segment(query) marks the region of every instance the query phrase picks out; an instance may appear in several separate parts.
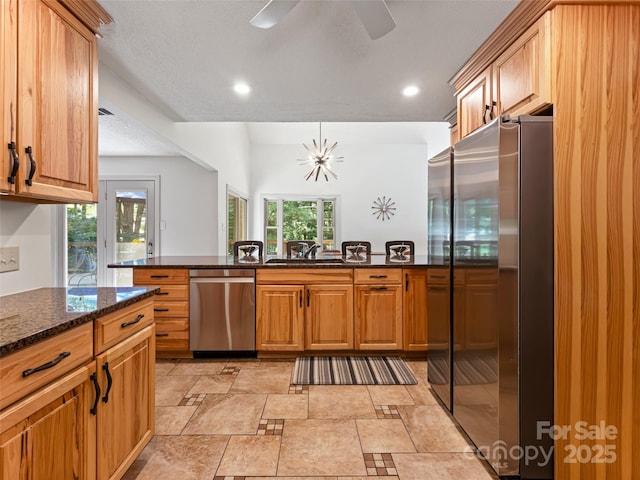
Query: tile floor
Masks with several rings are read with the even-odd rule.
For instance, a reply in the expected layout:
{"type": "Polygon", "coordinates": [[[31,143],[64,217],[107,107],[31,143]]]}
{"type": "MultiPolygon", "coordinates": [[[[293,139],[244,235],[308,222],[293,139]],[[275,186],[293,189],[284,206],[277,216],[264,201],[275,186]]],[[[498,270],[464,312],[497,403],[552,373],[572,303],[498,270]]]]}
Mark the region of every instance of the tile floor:
{"type": "Polygon", "coordinates": [[[124,476],[124,480],[201,480],[248,480],[286,478],[293,480],[362,480],[372,477],[400,480],[446,479],[491,480],[496,478],[474,454],[465,437],[434,397],[426,381],[426,362],[407,360],[420,382],[414,386],[290,386],[293,361],[199,359],[195,360],[158,360],[156,367],[156,435],[124,476]]]}

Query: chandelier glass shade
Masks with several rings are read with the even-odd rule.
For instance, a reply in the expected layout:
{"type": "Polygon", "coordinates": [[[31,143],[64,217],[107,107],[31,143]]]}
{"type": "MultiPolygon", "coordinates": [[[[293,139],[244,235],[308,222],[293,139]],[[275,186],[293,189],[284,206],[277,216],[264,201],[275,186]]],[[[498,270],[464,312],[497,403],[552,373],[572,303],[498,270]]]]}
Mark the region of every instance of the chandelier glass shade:
{"type": "Polygon", "coordinates": [[[312,178],[317,182],[321,174],[327,182],[330,174],[334,179],[338,178],[332,167],[333,162],[342,162],[343,157],[334,157],[333,153],[339,142],[335,142],[332,146],[328,146],[328,139],[322,140],[322,127],[320,121],[320,130],[319,141],[317,144],[315,139],[312,140],[313,146],[311,147],[303,143],[303,145],[309,154],[306,159],[297,159],[303,165],[310,165],[312,169],[305,174],[305,180],[312,178]]]}

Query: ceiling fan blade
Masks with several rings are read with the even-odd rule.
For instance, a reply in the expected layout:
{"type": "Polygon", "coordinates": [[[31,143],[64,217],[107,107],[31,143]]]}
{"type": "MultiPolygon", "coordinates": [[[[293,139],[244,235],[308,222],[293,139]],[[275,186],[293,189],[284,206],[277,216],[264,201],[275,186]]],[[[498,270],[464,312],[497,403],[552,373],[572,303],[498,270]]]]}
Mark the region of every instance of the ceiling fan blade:
{"type": "Polygon", "coordinates": [[[281,20],[295,7],[299,0],[269,0],[267,4],[250,20],[250,24],[255,27],[266,29],[273,27],[275,25],[281,20]]]}
{"type": "Polygon", "coordinates": [[[368,33],[370,37],[374,40],[383,36],[395,28],[396,24],[384,0],[370,0],[368,1],[356,0],[350,2],[368,33]]]}

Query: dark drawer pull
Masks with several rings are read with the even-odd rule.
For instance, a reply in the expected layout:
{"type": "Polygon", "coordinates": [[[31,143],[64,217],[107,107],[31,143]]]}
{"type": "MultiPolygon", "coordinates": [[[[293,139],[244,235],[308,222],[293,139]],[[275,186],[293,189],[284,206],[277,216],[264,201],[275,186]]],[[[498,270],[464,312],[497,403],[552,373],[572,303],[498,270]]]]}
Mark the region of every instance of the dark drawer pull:
{"type": "Polygon", "coordinates": [[[430,278],[442,279],[446,278],[446,275],[432,275],[434,274],[430,275],[430,278]]]}
{"type": "Polygon", "coordinates": [[[150,278],[169,278],[169,275],[151,275],[150,278]]]}
{"type": "Polygon", "coordinates": [[[159,291],[154,294],[156,295],[169,295],[169,292],[163,292],[159,291]]]}
{"type": "Polygon", "coordinates": [[[105,362],[102,367],[107,377],[107,389],[104,396],[103,395],[102,400],[104,403],[108,403],[109,398],[109,394],[112,387],[113,381],[112,377],[109,370],[109,366],[108,362],[105,362]]]}
{"type": "Polygon", "coordinates": [[[23,371],[22,376],[27,377],[35,373],[51,368],[55,366],[65,358],[70,356],[70,352],[65,351],[61,353],[58,357],[51,361],[34,368],[23,371]]]}
{"type": "Polygon", "coordinates": [[[387,287],[371,287],[370,290],[375,291],[380,291],[387,290],[387,287]]]}
{"type": "Polygon", "coordinates": [[[437,291],[444,291],[448,290],[449,287],[445,286],[438,286],[432,285],[428,287],[428,290],[437,291]]]}
{"type": "Polygon", "coordinates": [[[121,324],[121,328],[125,328],[132,325],[137,324],[143,317],[144,319],[144,314],[140,314],[133,320],[128,322],[124,322],[121,324]]]}
{"type": "Polygon", "coordinates": [[[156,333],[155,337],[168,337],[169,335],[169,333],[156,333]]]}
{"type": "Polygon", "coordinates": [[[167,312],[171,309],[167,308],[154,308],[154,312],[167,312]]]}
{"type": "Polygon", "coordinates": [[[382,279],[387,278],[387,275],[370,275],[369,278],[376,279],[382,279]]]}
{"type": "Polygon", "coordinates": [[[93,372],[90,376],[90,378],[93,383],[96,395],[93,406],[90,410],[90,414],[95,415],[97,414],[97,406],[100,399],[101,391],[97,378],[97,373],[93,372]]]}

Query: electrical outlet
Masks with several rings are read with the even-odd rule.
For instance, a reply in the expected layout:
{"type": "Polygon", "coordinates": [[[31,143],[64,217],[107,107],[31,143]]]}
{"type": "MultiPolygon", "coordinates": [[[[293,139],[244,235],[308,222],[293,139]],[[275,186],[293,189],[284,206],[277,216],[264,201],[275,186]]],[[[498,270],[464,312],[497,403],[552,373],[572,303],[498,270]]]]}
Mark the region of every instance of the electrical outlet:
{"type": "Polygon", "coordinates": [[[19,247],[15,246],[16,247],[0,247],[0,272],[6,272],[19,270],[19,247]]]}

